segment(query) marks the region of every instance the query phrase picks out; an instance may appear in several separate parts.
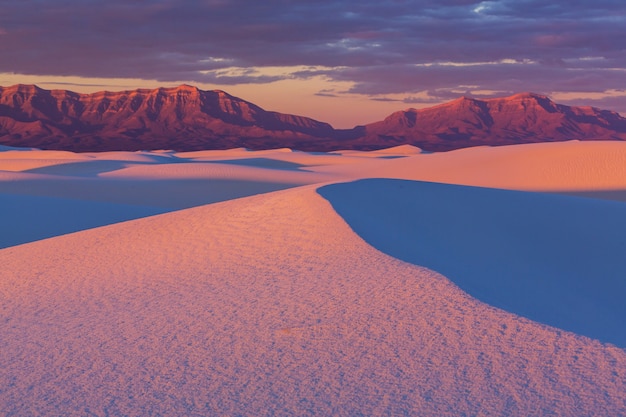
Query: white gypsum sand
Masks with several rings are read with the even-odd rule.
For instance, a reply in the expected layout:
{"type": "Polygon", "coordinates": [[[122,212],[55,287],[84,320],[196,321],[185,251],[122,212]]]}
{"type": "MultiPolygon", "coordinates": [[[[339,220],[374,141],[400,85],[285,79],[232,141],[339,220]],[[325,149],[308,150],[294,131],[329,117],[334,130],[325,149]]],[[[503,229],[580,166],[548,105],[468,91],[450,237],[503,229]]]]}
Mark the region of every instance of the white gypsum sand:
{"type": "MultiPolygon", "coordinates": [[[[87,156],[97,163],[93,166],[46,164],[48,171],[24,172],[14,162],[11,171],[0,172],[0,194],[63,199],[65,205],[82,198],[91,202],[121,205],[149,201],[148,207],[172,207],[172,195],[204,189],[211,203],[211,183],[217,174],[251,184],[247,194],[267,191],[256,185],[280,183],[292,188],[111,225],[0,250],[0,413],[8,415],[626,415],[626,351],[482,303],[461,290],[447,278],[413,263],[403,262],[366,243],[318,192],[319,185],[378,176],[533,190],[532,173],[542,167],[548,170],[552,191],[594,191],[593,182],[578,187],[566,168],[572,164],[595,179],[598,189],[620,190],[623,178],[605,178],[620,172],[620,159],[626,148],[613,148],[600,141],[595,148],[583,143],[555,144],[549,155],[531,169],[524,184],[523,167],[535,159],[535,146],[468,149],[477,158],[492,159],[471,168],[458,166],[463,150],[443,154],[396,153],[319,155],[284,151],[259,154],[242,150],[177,155],[173,153],[78,155],[81,164],[87,156]],[[575,148],[570,159],[563,158],[558,146],[575,148]],[[503,158],[517,161],[520,168],[512,173],[513,163],[497,164],[503,158]]],[[[415,203],[402,187],[371,187],[372,197],[406,199],[415,203]]],[[[396,213],[377,213],[366,221],[374,230],[380,224],[402,225],[406,219],[396,213]]],[[[360,200],[346,201],[348,212],[363,212],[360,200]]],[[[479,196],[472,188],[458,187],[463,194],[479,196]]],[[[12,159],[0,152],[0,171],[3,159],[12,159]]],[[[440,200],[444,211],[451,201],[440,200]]]]}

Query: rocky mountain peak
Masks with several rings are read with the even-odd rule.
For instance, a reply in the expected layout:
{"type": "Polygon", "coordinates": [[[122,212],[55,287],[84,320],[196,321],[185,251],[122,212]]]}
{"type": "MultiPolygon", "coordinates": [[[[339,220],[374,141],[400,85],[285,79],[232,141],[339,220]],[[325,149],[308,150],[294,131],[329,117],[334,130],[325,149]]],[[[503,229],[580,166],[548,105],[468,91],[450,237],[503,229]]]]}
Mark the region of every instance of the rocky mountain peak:
{"type": "Polygon", "coordinates": [[[464,97],[429,108],[419,109],[411,108],[393,113],[381,121],[352,129],[336,130],[326,123],[300,116],[267,111],[256,105],[220,90],[206,91],[185,84],[178,86],[115,92],[103,91],[91,94],[80,94],[64,90],[45,90],[33,85],[18,85],[0,88],[0,145],[84,151],[155,149],[191,150],[242,147],[261,149],[289,147],[302,150],[377,149],[401,145],[413,145],[428,151],[442,151],[478,145],[501,145],[544,141],[581,140],[626,140],[626,119],[617,113],[590,107],[572,107],[555,103],[548,96],[532,93],[520,93],[508,97],[483,99],[464,97]]]}

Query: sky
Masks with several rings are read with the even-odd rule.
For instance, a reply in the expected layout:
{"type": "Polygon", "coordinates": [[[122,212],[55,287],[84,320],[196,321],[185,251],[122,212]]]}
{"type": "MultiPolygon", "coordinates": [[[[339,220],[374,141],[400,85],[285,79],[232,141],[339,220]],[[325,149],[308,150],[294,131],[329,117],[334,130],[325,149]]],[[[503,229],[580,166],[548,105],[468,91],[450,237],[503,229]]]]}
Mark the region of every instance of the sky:
{"type": "Polygon", "coordinates": [[[112,91],[190,84],[206,90],[220,89],[270,110],[303,115],[331,123],[334,127],[345,128],[380,120],[394,111],[435,105],[464,95],[479,98],[497,97],[528,91],[548,95],[557,102],[573,105],[589,105],[626,113],[626,2],[622,0],[511,0],[489,1],[461,0],[361,0],[357,1],[281,0],[0,0],[0,85],[35,84],[47,89],[68,89],[79,92],[112,91]]]}

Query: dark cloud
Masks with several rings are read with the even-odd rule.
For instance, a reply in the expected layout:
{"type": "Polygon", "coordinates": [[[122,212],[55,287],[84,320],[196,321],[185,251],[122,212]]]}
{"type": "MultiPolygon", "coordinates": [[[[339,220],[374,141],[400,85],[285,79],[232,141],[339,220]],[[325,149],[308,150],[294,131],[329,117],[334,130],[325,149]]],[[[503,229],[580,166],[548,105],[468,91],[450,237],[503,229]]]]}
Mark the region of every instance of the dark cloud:
{"type": "Polygon", "coordinates": [[[370,99],[374,101],[385,102],[401,102],[404,100],[390,98],[388,97],[374,97],[370,99]]]}
{"type": "Polygon", "coordinates": [[[582,69],[564,68],[531,63],[527,64],[515,64],[502,63],[466,66],[441,66],[417,67],[413,65],[397,65],[390,68],[385,66],[346,69],[330,71],[327,75],[339,80],[354,81],[355,85],[348,92],[371,95],[409,92],[413,93],[439,89],[462,88],[469,85],[471,90],[530,91],[541,93],[574,91],[583,92],[597,92],[624,87],[626,72],[621,70],[597,69],[582,69]]]}
{"type": "Polygon", "coordinates": [[[320,74],[335,80],[356,82],[351,92],[377,96],[394,93],[414,94],[427,91],[439,91],[434,97],[442,97],[465,86],[473,86],[473,90],[554,92],[565,91],[597,92],[626,88],[626,56],[626,3],[622,0],[570,0],[566,1],[522,0],[479,1],[471,0],[371,0],[355,1],[270,0],[255,2],[240,0],[4,0],[0,11],[0,71],[27,74],[156,79],[162,81],[183,80],[224,84],[269,82],[289,77],[305,78],[320,74]],[[314,68],[287,75],[268,75],[252,71],[225,72],[226,67],[249,68],[269,66],[309,66],[314,68]],[[450,63],[475,63],[470,66],[454,66],[450,63]]]}
{"type": "Polygon", "coordinates": [[[314,94],[317,95],[315,96],[334,98],[339,97],[334,89],[323,89],[314,94]]]}

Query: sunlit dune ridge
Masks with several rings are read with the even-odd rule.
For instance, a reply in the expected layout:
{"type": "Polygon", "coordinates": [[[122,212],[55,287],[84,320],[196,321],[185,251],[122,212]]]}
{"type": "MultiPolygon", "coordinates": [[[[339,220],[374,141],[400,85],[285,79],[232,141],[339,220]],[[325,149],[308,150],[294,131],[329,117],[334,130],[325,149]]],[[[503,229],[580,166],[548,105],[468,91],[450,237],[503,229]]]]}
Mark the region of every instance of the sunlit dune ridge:
{"type": "MultiPolygon", "coordinates": [[[[121,219],[103,219],[104,204],[114,205],[130,219],[152,213],[131,213],[129,208],[177,211],[64,235],[59,229],[47,239],[0,249],[0,415],[412,415],[429,416],[626,415],[626,351],[622,348],[529,319],[478,300],[479,294],[466,293],[449,278],[414,262],[381,252],[381,243],[365,235],[385,224],[405,229],[402,242],[417,247],[442,240],[412,229],[411,212],[373,212],[351,196],[354,187],[384,176],[367,187],[376,205],[405,199],[419,206],[418,198],[446,189],[447,199],[430,198],[427,205],[442,216],[455,207],[455,189],[469,201],[484,197],[486,190],[430,184],[422,192],[423,180],[527,190],[589,191],[626,189],[622,163],[626,148],[608,143],[570,143],[477,149],[429,155],[409,148],[373,153],[345,152],[318,154],[285,151],[259,153],[243,150],[178,154],[170,152],[71,155],[58,164],[32,165],[34,159],[54,160],[27,152],[0,151],[0,196],[10,203],[24,200],[30,211],[13,208],[10,222],[25,224],[39,214],[41,230],[84,210],[103,224],[121,219]],[[32,209],[32,202],[57,199],[57,216],[32,209]],[[351,223],[350,212],[365,215],[365,232],[351,223]],[[386,185],[389,180],[400,178],[411,188],[386,185]],[[346,187],[333,196],[324,193],[333,187],[346,187]],[[229,189],[247,184],[239,195],[229,189]],[[550,185],[540,189],[542,174],[550,185]],[[588,175],[572,176],[572,168],[588,175]]],[[[611,210],[626,210],[625,203],[557,196],[568,207],[611,205],[611,210]]],[[[506,238],[507,219],[487,218],[473,228],[488,228],[506,238]]],[[[506,191],[540,211],[546,208],[543,195],[506,191]]],[[[548,254],[538,266],[558,272],[567,260],[548,254]]],[[[512,252],[491,261],[501,267],[504,259],[524,262],[512,252]]],[[[489,190],[492,203],[502,204],[501,191],[489,190]]],[[[462,225],[451,222],[452,231],[468,238],[462,225]]],[[[572,222],[569,226],[585,232],[584,225],[572,222]]],[[[445,259],[445,247],[434,254],[445,259]]],[[[472,243],[480,253],[481,240],[472,243]]]]}
{"type": "Polygon", "coordinates": [[[398,160],[381,169],[370,173],[370,177],[381,177],[409,179],[508,189],[539,191],[581,191],[626,190],[626,146],[620,142],[587,142],[572,141],[560,143],[543,143],[518,146],[478,147],[449,152],[418,155],[410,159],[398,160]]]}

